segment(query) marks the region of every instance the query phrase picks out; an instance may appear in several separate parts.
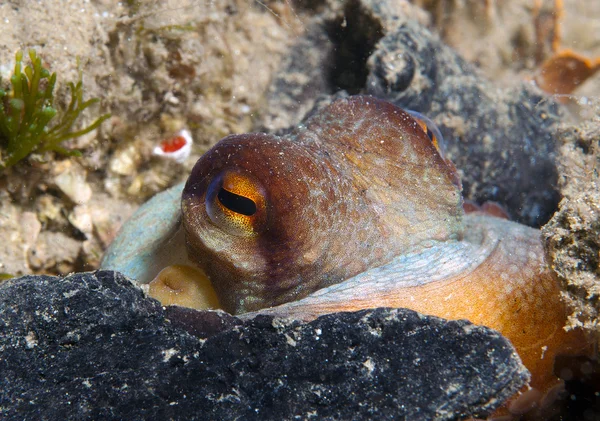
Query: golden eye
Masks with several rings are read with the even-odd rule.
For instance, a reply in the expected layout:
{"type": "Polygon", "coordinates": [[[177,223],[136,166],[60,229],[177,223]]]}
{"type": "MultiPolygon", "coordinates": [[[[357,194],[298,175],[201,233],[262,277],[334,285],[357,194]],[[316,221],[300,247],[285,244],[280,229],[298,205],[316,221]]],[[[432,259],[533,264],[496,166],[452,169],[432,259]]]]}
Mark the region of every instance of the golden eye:
{"type": "Polygon", "coordinates": [[[264,189],[258,180],[248,174],[231,171],[225,171],[214,178],[209,185],[206,196],[206,210],[209,217],[214,224],[228,233],[237,236],[255,236],[264,230],[266,223],[266,201],[264,189]]]}
{"type": "Polygon", "coordinates": [[[445,158],[445,143],[440,131],[436,124],[432,120],[420,113],[412,110],[407,110],[408,114],[410,114],[419,126],[427,135],[441,156],[445,158]]]}

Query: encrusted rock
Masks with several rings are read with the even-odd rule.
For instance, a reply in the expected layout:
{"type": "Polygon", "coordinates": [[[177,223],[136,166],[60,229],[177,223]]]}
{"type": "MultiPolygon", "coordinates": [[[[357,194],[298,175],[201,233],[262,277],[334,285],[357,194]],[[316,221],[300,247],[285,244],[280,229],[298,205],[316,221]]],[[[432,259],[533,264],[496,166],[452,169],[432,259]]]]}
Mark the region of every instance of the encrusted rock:
{"type": "Polygon", "coordinates": [[[0,399],[0,418],[10,420],[35,418],[58,419],[240,419],[252,420],[285,419],[391,419],[436,420],[461,419],[487,415],[522,386],[529,376],[509,343],[495,331],[463,321],[447,321],[406,310],[381,309],[329,315],[307,324],[261,316],[245,322],[221,312],[190,313],[190,310],[165,309],[120,274],[108,271],[72,275],[66,278],[31,276],[10,280],[0,285],[0,341],[3,383],[0,399]]]}
{"type": "MultiPolygon", "coordinates": [[[[560,149],[559,167],[561,171],[560,184],[561,192],[564,196],[556,213],[548,224],[544,226],[542,232],[545,242],[546,254],[551,267],[565,282],[566,288],[564,295],[572,310],[570,321],[571,327],[581,326],[596,334],[600,328],[598,321],[600,310],[600,226],[600,119],[596,118],[577,128],[570,126],[562,128],[562,138],[563,144],[560,149]]],[[[594,104],[596,112],[600,111],[600,104],[594,104]]]]}

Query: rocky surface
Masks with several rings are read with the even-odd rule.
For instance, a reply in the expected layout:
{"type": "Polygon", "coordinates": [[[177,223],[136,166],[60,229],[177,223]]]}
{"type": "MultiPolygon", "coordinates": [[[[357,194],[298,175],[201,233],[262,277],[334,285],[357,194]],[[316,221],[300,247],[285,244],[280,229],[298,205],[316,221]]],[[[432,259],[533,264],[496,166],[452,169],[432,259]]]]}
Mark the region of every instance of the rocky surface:
{"type": "MultiPolygon", "coordinates": [[[[600,219],[600,120],[597,116],[593,121],[584,124],[579,128],[565,126],[562,131],[559,166],[561,175],[559,184],[564,197],[560,203],[559,209],[548,224],[543,229],[547,257],[551,266],[565,283],[564,297],[571,308],[570,325],[574,327],[581,326],[595,334],[598,330],[598,317],[600,312],[600,219]]],[[[600,104],[596,104],[596,110],[600,110],[600,104]]]]}
{"type": "Polygon", "coordinates": [[[244,322],[222,313],[202,313],[173,308],[166,310],[118,273],[103,271],[71,275],[63,279],[46,276],[27,276],[0,284],[0,370],[3,384],[0,405],[1,419],[249,419],[408,419],[447,420],[487,415],[523,385],[528,375],[509,343],[494,331],[462,321],[450,322],[404,310],[381,309],[332,315],[304,324],[263,316],[244,322]]]}
{"type": "Polygon", "coordinates": [[[465,197],[480,203],[490,201],[501,203],[515,220],[533,226],[539,226],[547,221],[555,210],[559,200],[556,184],[557,174],[555,164],[556,127],[560,120],[558,106],[530,83],[521,83],[511,89],[501,89],[483,76],[479,71],[446,45],[423,25],[422,11],[403,2],[385,2],[369,0],[352,0],[347,2],[343,12],[317,25],[300,41],[271,87],[268,106],[263,123],[267,128],[278,129],[298,122],[302,116],[300,112],[315,104],[322,94],[332,94],[342,89],[352,93],[364,92],[388,100],[402,107],[420,112],[432,119],[439,127],[445,140],[445,152],[460,171],[465,197]],[[291,83],[291,76],[303,83],[291,83]],[[322,72],[317,76],[314,68],[322,72]]]}
{"type": "MultiPolygon", "coordinates": [[[[593,337],[598,338],[600,307],[600,215],[600,120],[600,103],[596,100],[586,102],[585,109],[596,117],[578,126],[564,124],[559,131],[560,144],[558,161],[560,191],[563,196],[558,210],[542,230],[542,235],[545,245],[546,258],[550,266],[564,282],[563,296],[570,310],[569,323],[568,328],[583,328],[593,337]]],[[[600,419],[600,365],[597,361],[579,369],[567,369],[567,378],[579,379],[578,384],[568,385],[569,393],[578,398],[569,403],[571,407],[566,410],[565,414],[580,414],[575,419],[593,420],[600,419]]]]}

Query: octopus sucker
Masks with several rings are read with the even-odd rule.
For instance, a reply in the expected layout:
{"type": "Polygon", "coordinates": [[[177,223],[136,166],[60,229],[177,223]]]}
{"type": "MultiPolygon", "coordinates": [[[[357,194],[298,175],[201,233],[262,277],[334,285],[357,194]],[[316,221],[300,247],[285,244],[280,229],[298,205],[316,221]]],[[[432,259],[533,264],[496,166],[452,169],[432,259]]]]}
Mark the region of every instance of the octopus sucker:
{"type": "Polygon", "coordinates": [[[159,301],[164,305],[177,305],[201,310],[211,308],[220,308],[218,298],[207,277],[202,270],[188,265],[170,265],[160,271],[149,285],[148,290],[148,294],[159,301]]]}
{"type": "MultiPolygon", "coordinates": [[[[180,186],[160,203],[171,222],[163,230],[164,241],[151,241],[142,254],[147,257],[155,253],[163,268],[171,264],[196,266],[203,274],[179,269],[177,286],[186,282],[195,283],[189,290],[197,297],[215,295],[206,307],[220,307],[245,319],[262,313],[308,321],[324,314],[380,307],[406,308],[448,319],[464,319],[496,329],[510,339],[531,374],[530,389],[511,401],[512,413],[520,413],[538,404],[557,390],[560,381],[553,371],[555,357],[565,355],[592,355],[590,339],[577,329],[566,331],[567,314],[560,295],[561,284],[545,262],[539,231],[507,220],[507,213],[494,203],[480,207],[463,201],[457,169],[443,155],[443,139],[425,118],[373,97],[355,96],[338,100],[312,114],[306,121],[283,136],[258,133],[227,136],[197,161],[181,194],[181,209],[176,210],[180,186]]],[[[154,279],[152,285],[173,282],[153,262],[154,271],[137,272],[145,283],[154,279]]],[[[103,267],[121,269],[115,264],[118,254],[112,247],[103,267]]]]}

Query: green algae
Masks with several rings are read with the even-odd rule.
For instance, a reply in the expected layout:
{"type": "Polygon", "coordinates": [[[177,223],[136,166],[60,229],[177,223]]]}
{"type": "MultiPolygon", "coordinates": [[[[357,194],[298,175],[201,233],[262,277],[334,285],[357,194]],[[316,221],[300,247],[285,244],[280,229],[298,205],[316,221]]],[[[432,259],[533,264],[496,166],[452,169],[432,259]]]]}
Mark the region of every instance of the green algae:
{"type": "Polygon", "coordinates": [[[105,113],[88,126],[77,130],[72,129],[83,111],[90,106],[100,101],[97,97],[84,101],[83,93],[82,73],[80,69],[78,83],[68,83],[71,97],[68,107],[60,113],[54,106],[54,89],[57,79],[56,73],[51,73],[43,67],[41,59],[33,49],[28,51],[31,63],[23,67],[23,51],[17,52],[14,70],[8,89],[0,89],[0,171],[18,163],[33,153],[55,152],[67,156],[80,156],[81,152],[61,146],[64,141],[86,134],[99,127],[110,115],[105,113]]]}

